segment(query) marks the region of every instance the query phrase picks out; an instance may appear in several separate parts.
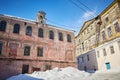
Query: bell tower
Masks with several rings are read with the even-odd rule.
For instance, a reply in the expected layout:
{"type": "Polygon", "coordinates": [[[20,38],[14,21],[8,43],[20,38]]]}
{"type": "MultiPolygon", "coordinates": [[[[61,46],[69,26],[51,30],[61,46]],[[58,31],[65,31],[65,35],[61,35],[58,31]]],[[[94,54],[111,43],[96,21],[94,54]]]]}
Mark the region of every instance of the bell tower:
{"type": "Polygon", "coordinates": [[[39,11],[37,15],[36,20],[38,23],[45,24],[46,22],[46,18],[45,17],[46,13],[43,11],[39,11]]]}

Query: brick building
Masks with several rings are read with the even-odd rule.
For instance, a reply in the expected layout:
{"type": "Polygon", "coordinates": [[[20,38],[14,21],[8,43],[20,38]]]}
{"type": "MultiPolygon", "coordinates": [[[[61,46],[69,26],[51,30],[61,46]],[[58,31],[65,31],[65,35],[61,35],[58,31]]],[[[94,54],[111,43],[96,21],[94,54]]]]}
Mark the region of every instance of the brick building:
{"type": "Polygon", "coordinates": [[[0,15],[0,78],[3,79],[7,78],[14,75],[22,73],[31,73],[34,71],[39,70],[43,71],[49,69],[51,69],[55,67],[64,67],[71,66],[75,67],[76,65],[75,59],[74,56],[74,31],[64,29],[54,26],[47,24],[46,25],[45,19],[46,21],[45,15],[47,14],[43,11],[39,11],[36,18],[36,21],[33,21],[15,17],[11,16],[4,15],[0,15]]]}

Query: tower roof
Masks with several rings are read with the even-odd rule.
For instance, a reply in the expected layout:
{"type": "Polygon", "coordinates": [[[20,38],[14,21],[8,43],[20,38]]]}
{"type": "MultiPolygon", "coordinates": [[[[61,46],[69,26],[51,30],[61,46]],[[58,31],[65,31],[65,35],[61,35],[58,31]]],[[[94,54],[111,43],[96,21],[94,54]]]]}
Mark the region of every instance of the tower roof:
{"type": "Polygon", "coordinates": [[[41,14],[45,14],[46,16],[46,13],[42,10],[40,10],[39,13],[41,14]]]}

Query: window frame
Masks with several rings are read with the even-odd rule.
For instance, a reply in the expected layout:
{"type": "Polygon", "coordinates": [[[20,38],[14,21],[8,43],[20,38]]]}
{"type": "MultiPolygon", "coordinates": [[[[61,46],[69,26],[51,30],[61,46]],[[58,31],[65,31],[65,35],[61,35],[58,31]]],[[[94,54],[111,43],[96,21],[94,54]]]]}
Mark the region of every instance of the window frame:
{"type": "Polygon", "coordinates": [[[87,55],[87,61],[90,61],[90,58],[89,57],[91,56],[87,55]]]}
{"type": "Polygon", "coordinates": [[[43,48],[41,47],[37,47],[37,57],[43,57],[43,48]]]}
{"type": "Polygon", "coordinates": [[[111,46],[110,47],[111,54],[114,54],[115,52],[114,46],[113,45],[111,46]]]}
{"type": "Polygon", "coordinates": [[[55,40],[54,39],[54,33],[51,29],[49,32],[49,39],[55,40]]]}
{"type": "Polygon", "coordinates": [[[108,15],[106,18],[105,16],[105,21],[108,22],[109,22],[109,20],[108,15]]]}
{"type": "Polygon", "coordinates": [[[5,20],[1,20],[3,21],[0,21],[0,31],[6,32],[4,31],[6,31],[7,23],[5,20]]]}
{"type": "Polygon", "coordinates": [[[59,34],[59,41],[63,41],[63,33],[61,32],[57,33],[59,34]]]}
{"type": "Polygon", "coordinates": [[[26,35],[28,36],[32,36],[32,27],[31,26],[27,26],[26,29],[26,35]]]}
{"type": "Polygon", "coordinates": [[[111,26],[107,28],[108,36],[111,37],[112,35],[112,30],[111,26]]]}
{"type": "Polygon", "coordinates": [[[24,56],[30,56],[30,52],[31,52],[31,46],[24,46],[24,56]],[[28,50],[27,52],[26,50],[28,50]],[[27,49],[28,48],[28,49],[27,49]]]}
{"type": "Polygon", "coordinates": [[[20,33],[20,24],[16,23],[15,25],[14,23],[13,33],[18,34],[20,33]]]}
{"type": "Polygon", "coordinates": [[[114,25],[115,30],[116,34],[118,32],[120,32],[120,27],[118,22],[115,22],[114,25]]]}
{"type": "Polygon", "coordinates": [[[106,56],[107,56],[106,50],[107,49],[103,48],[103,55],[106,56]]]}
{"type": "Polygon", "coordinates": [[[2,54],[3,46],[3,42],[1,40],[0,42],[0,56],[2,54]]]}
{"type": "Polygon", "coordinates": [[[43,38],[44,36],[44,32],[43,28],[39,28],[38,31],[38,37],[43,38]]]}
{"type": "Polygon", "coordinates": [[[102,33],[102,38],[104,42],[106,40],[106,36],[105,31],[100,32],[102,33]]]}
{"type": "MultiPolygon", "coordinates": [[[[72,42],[72,39],[70,34],[67,34],[67,42],[72,42]]],[[[79,40],[80,40],[80,39],[79,38],[79,40]]]]}
{"type": "Polygon", "coordinates": [[[119,52],[120,50],[120,39],[118,42],[119,52]]]}

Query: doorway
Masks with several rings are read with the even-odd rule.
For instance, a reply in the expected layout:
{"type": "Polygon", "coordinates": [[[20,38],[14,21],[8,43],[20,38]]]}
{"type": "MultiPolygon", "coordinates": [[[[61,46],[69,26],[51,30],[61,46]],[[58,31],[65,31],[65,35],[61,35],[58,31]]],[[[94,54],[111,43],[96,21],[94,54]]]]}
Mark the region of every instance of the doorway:
{"type": "Polygon", "coordinates": [[[108,71],[111,67],[109,62],[104,64],[106,64],[106,68],[108,71]]]}

